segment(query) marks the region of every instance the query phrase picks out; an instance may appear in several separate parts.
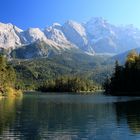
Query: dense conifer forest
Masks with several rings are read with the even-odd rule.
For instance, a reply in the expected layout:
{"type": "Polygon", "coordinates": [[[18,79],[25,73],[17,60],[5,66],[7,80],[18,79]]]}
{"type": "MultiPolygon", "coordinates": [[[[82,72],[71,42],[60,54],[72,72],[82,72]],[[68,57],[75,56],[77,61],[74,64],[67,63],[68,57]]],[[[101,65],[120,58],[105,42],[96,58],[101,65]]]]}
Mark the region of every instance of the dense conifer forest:
{"type": "Polygon", "coordinates": [[[48,92],[74,92],[89,91],[87,92],[95,91],[101,89],[101,86],[97,85],[98,84],[92,83],[94,82],[83,78],[77,77],[76,76],[74,77],[62,76],[64,77],[55,78],[57,79],[48,80],[45,82],[44,83],[41,87],[38,88],[38,90],[48,92]]]}
{"type": "Polygon", "coordinates": [[[102,57],[92,57],[87,55],[79,54],[79,56],[68,54],[64,54],[67,56],[56,56],[52,58],[39,58],[27,60],[18,59],[14,59],[7,61],[7,58],[3,55],[0,56],[0,61],[1,67],[0,71],[1,83],[0,89],[2,95],[9,93],[15,92],[15,90],[20,90],[25,91],[36,90],[46,92],[81,92],[83,91],[90,92],[98,90],[102,88],[101,85],[105,78],[107,73],[110,73],[111,69],[106,66],[103,61],[102,57]]]}
{"type": "MultiPolygon", "coordinates": [[[[107,65],[104,61],[108,59],[108,57],[102,56],[93,56],[85,55],[77,53],[78,54],[73,54],[66,53],[62,55],[58,55],[51,58],[39,58],[24,60],[26,59],[14,59],[10,62],[11,64],[14,68],[16,72],[17,78],[17,84],[16,84],[19,89],[26,90],[32,90],[59,91],[76,91],[72,89],[71,88],[70,83],[67,81],[71,81],[72,84],[78,84],[82,86],[84,85],[82,82],[89,84],[89,87],[97,87],[90,89],[91,90],[101,88],[101,86],[104,81],[106,77],[106,75],[110,75],[112,71],[112,65],[107,65]],[[61,82],[57,83],[56,82],[63,80],[61,81],[65,81],[65,84],[69,85],[69,89],[65,90],[63,89],[64,83],[61,82]],[[59,89],[57,88],[59,84],[59,89]],[[55,84],[57,87],[54,87],[55,84]],[[52,85],[50,84],[53,83],[52,85]],[[62,86],[60,85],[63,84],[62,86]],[[53,90],[52,88],[53,85],[53,90]]],[[[85,90],[89,92],[89,88],[83,88],[79,90],[85,90]]]]}
{"type": "Polygon", "coordinates": [[[137,52],[133,50],[128,55],[124,66],[119,65],[118,61],[116,61],[115,67],[115,71],[111,78],[107,78],[107,79],[104,85],[105,90],[107,94],[116,95],[129,95],[131,96],[136,95],[140,95],[140,87],[139,83],[140,77],[140,56],[137,52]]]}

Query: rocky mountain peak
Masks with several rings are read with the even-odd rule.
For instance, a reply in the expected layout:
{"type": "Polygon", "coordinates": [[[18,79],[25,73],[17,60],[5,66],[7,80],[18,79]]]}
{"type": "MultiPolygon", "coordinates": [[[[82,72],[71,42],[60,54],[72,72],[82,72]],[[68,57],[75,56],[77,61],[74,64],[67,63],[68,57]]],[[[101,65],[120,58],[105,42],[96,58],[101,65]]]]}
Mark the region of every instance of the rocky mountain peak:
{"type": "Polygon", "coordinates": [[[24,31],[15,26],[11,24],[8,24],[0,23],[0,48],[9,49],[14,49],[18,47],[21,47],[26,45],[31,46],[30,43],[31,44],[39,40],[40,41],[44,40],[43,41],[48,45],[42,45],[46,47],[50,46],[51,50],[53,48],[60,51],[75,49],[75,48],[79,49],[79,50],[89,54],[100,53],[118,53],[131,49],[140,47],[140,30],[131,25],[132,26],[118,26],[111,24],[106,20],[100,17],[94,17],[96,18],[92,18],[86,23],[79,23],[75,21],[71,20],[69,20],[62,25],[58,23],[54,23],[49,27],[48,27],[43,30],[42,30],[38,28],[29,28],[28,30],[24,31]]]}

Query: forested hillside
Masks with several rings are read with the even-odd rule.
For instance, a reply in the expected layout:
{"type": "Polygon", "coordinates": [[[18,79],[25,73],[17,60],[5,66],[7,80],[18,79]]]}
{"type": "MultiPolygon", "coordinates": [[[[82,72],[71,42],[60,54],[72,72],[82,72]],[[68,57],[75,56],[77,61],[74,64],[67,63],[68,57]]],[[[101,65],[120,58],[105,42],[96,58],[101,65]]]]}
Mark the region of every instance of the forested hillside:
{"type": "Polygon", "coordinates": [[[14,68],[10,65],[8,64],[7,60],[4,56],[0,56],[0,95],[5,96],[18,96],[22,93],[18,90],[16,90],[16,81],[17,83],[16,78],[16,74],[14,68]]]}
{"type": "Polygon", "coordinates": [[[140,55],[134,51],[133,51],[128,54],[127,59],[124,66],[118,65],[120,64],[116,61],[115,71],[111,78],[108,78],[105,83],[104,85],[106,92],[107,93],[113,95],[128,95],[132,96],[136,95],[140,95],[140,88],[139,84],[140,76],[140,55]]]}
{"type": "Polygon", "coordinates": [[[62,55],[57,55],[50,58],[39,58],[27,60],[16,59],[16,60],[11,61],[12,66],[13,65],[16,72],[18,81],[17,86],[22,89],[35,89],[42,85],[43,84],[48,80],[54,80],[58,78],[59,77],[67,76],[67,77],[71,76],[80,77],[82,78],[91,80],[98,84],[98,85],[103,83],[107,75],[109,75],[112,71],[112,65],[107,65],[105,62],[104,64],[105,60],[109,57],[105,56],[91,56],[80,53],[66,53],[62,55]]]}

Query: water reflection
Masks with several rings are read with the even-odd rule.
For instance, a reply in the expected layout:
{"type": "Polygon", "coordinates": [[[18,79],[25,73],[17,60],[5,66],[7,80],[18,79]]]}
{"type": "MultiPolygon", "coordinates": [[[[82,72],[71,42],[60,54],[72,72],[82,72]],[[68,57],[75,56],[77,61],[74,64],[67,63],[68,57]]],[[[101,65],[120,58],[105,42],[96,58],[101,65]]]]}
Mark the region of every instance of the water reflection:
{"type": "Polygon", "coordinates": [[[21,106],[21,101],[23,100],[19,99],[14,99],[16,98],[11,99],[5,98],[7,99],[0,99],[0,138],[6,137],[8,136],[10,132],[9,133],[9,128],[12,124],[13,126],[13,124],[15,120],[17,112],[18,114],[17,106],[18,108],[20,104],[21,106]]]}
{"type": "Polygon", "coordinates": [[[140,132],[140,101],[138,100],[134,100],[136,101],[120,102],[116,103],[116,110],[118,122],[119,126],[125,118],[125,120],[126,120],[129,127],[132,132],[132,133],[136,134],[134,133],[139,134],[140,132]]]}
{"type": "Polygon", "coordinates": [[[114,112],[114,108],[113,106],[109,104],[103,105],[90,104],[82,103],[67,103],[57,102],[57,103],[47,100],[41,100],[38,98],[27,98],[23,100],[23,104],[21,113],[17,120],[20,121],[20,127],[14,126],[13,130],[19,131],[19,133],[23,134],[24,139],[25,138],[32,139],[39,139],[43,138],[48,139],[56,139],[62,138],[67,139],[88,138],[96,136],[97,130],[99,126],[108,124],[110,120],[114,119],[115,121],[115,116],[113,116],[114,112]],[[107,113],[108,112],[112,111],[112,115],[108,116],[107,113]]]}
{"type": "Polygon", "coordinates": [[[45,95],[45,96],[28,95],[23,98],[23,100],[0,100],[0,137],[3,139],[12,139],[10,138],[19,139],[32,139],[39,140],[37,139],[60,140],[79,140],[83,139],[90,140],[116,140],[133,139],[140,138],[140,110],[138,107],[140,104],[140,100],[132,100],[130,97],[128,100],[124,99],[119,99],[115,97],[109,98],[111,97],[99,96],[72,96],[68,95],[52,96],[45,95]]]}

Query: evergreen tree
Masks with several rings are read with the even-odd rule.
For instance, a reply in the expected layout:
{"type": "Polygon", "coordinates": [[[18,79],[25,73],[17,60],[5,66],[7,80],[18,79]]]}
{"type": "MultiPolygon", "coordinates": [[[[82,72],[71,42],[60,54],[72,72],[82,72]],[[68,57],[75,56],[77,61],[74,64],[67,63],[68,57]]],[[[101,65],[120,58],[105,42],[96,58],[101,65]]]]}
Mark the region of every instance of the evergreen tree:
{"type": "Polygon", "coordinates": [[[125,94],[132,95],[136,94],[140,95],[140,88],[139,84],[140,74],[140,55],[139,55],[134,51],[133,51],[128,54],[127,59],[125,65],[126,66],[120,66],[116,60],[115,66],[115,70],[114,73],[110,79],[110,81],[108,78],[104,84],[104,87],[106,91],[106,93],[114,95],[127,95],[125,94]]]}

